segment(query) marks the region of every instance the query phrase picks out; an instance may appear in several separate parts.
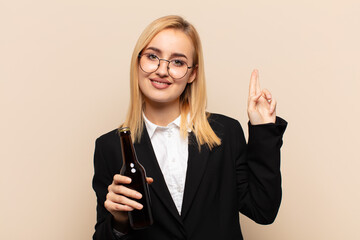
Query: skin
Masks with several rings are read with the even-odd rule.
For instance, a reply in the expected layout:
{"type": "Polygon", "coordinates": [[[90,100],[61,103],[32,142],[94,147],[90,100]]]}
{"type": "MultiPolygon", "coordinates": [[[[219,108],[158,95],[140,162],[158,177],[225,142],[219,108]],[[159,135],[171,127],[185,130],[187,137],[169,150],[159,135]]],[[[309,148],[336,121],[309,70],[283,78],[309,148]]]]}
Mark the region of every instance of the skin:
{"type": "MultiPolygon", "coordinates": [[[[145,98],[145,106],[144,113],[149,120],[154,123],[161,126],[166,126],[180,115],[180,106],[179,99],[187,84],[189,84],[196,79],[196,68],[190,69],[184,77],[180,79],[174,79],[168,74],[166,61],[160,61],[160,67],[153,73],[145,73],[139,67],[139,86],[145,98]],[[163,88],[152,81],[154,80],[169,83],[168,87],[163,88]]],[[[114,175],[112,184],[108,186],[108,193],[104,204],[106,209],[113,215],[113,220],[114,228],[121,232],[126,233],[129,229],[128,212],[134,209],[142,209],[142,205],[135,200],[142,198],[141,194],[124,186],[123,184],[129,184],[132,179],[118,174],[114,175]]],[[[254,69],[251,75],[249,88],[248,105],[247,114],[252,125],[271,123],[275,123],[276,115],[276,102],[269,91],[260,87],[258,70],[254,69]]],[[[161,50],[156,52],[158,58],[172,60],[174,53],[179,53],[184,55],[189,66],[193,65],[193,58],[194,48],[190,39],[182,31],[171,29],[166,29],[157,34],[143,51],[154,49],[161,50]]],[[[146,178],[149,184],[153,183],[153,178],[146,178]]]]}
{"type": "MultiPolygon", "coordinates": [[[[146,73],[139,68],[139,86],[145,98],[145,106],[144,113],[149,120],[154,123],[161,126],[166,126],[180,115],[180,108],[179,99],[187,84],[191,83],[196,78],[196,69],[189,69],[186,75],[180,79],[174,79],[170,76],[169,76],[167,68],[168,64],[166,61],[160,61],[160,65],[156,72],[150,74],[146,73]],[[153,86],[153,80],[159,80],[171,84],[165,89],[159,89],[153,86]]],[[[160,58],[170,60],[177,59],[185,61],[190,66],[194,65],[192,57],[194,52],[194,48],[191,39],[181,31],[172,29],[166,29],[157,34],[148,45],[144,48],[143,52],[154,53],[160,58]],[[186,57],[174,57],[174,54],[181,54],[186,57]],[[151,50],[156,49],[160,51],[151,50]]]]}
{"type": "Polygon", "coordinates": [[[251,75],[249,88],[248,105],[247,113],[251,124],[254,125],[270,123],[275,123],[276,117],[276,108],[277,102],[272,96],[270,92],[266,89],[261,89],[259,81],[259,74],[257,69],[254,69],[251,75]]]}

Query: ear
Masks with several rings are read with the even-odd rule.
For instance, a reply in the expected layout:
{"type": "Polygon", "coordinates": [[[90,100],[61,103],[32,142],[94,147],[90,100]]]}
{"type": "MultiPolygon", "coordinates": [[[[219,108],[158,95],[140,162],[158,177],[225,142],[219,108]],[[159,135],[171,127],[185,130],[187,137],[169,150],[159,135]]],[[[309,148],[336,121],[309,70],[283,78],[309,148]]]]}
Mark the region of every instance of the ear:
{"type": "Polygon", "coordinates": [[[195,79],[197,75],[198,66],[196,64],[192,70],[191,74],[187,82],[190,83],[192,83],[195,79]]]}

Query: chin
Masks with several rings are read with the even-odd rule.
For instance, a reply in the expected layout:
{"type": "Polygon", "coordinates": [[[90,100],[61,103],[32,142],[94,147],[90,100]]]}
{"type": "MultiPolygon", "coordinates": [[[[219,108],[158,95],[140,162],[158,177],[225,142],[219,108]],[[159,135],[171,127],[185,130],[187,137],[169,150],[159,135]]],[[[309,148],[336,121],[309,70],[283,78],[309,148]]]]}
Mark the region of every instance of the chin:
{"type": "Polygon", "coordinates": [[[154,104],[164,104],[177,102],[180,99],[178,98],[173,99],[175,98],[146,98],[147,100],[148,101],[154,104]]]}

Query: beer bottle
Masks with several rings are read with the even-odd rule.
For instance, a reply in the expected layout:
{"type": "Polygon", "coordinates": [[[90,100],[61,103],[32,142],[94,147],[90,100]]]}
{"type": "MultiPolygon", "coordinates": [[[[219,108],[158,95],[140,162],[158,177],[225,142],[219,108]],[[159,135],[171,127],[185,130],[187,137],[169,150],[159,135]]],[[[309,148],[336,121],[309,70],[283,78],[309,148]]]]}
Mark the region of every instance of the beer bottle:
{"type": "Polygon", "coordinates": [[[126,127],[119,128],[120,135],[120,139],[122,151],[123,164],[119,174],[132,178],[131,184],[123,185],[138,192],[142,194],[142,198],[134,200],[138,202],[144,206],[141,210],[134,209],[133,211],[129,211],[128,213],[130,225],[134,229],[141,229],[146,227],[152,225],[153,220],[150,203],[150,198],[148,185],[146,179],[146,175],[145,170],[142,165],[138,162],[134,147],[132,143],[130,128],[126,127]]]}

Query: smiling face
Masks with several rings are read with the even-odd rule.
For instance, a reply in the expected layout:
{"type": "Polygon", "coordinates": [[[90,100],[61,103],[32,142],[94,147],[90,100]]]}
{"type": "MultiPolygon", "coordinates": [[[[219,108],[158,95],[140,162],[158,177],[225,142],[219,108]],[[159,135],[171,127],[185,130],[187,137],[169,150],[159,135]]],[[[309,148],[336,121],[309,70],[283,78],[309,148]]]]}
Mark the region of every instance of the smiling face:
{"type": "MultiPolygon", "coordinates": [[[[159,68],[155,72],[149,73],[145,72],[139,65],[138,71],[139,75],[139,87],[145,99],[145,104],[160,105],[172,104],[176,106],[176,103],[179,104],[180,95],[182,94],[187,84],[193,82],[196,76],[196,70],[193,68],[189,69],[184,77],[175,79],[171,76],[170,76],[168,71],[169,61],[161,60],[159,68]]],[[[164,59],[171,61],[170,68],[172,64],[178,64],[184,62],[189,66],[193,66],[193,60],[194,48],[191,39],[186,34],[179,30],[173,29],[165,29],[158,33],[142,51],[142,56],[157,61],[156,57],[160,59],[164,59]]]]}

